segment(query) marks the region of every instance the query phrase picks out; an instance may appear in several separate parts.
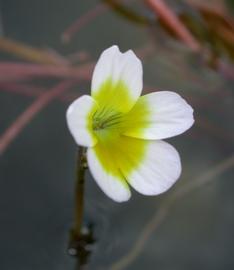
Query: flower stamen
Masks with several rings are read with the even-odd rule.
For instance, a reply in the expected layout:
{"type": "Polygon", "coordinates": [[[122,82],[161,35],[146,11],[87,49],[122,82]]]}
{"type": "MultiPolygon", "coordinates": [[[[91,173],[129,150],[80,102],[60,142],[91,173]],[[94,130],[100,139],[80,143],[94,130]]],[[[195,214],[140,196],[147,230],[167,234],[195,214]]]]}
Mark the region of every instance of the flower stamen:
{"type": "Polygon", "coordinates": [[[108,108],[104,108],[101,110],[96,112],[93,117],[93,130],[96,131],[104,129],[110,128],[117,125],[122,122],[121,121],[123,116],[123,114],[112,110],[108,108]]]}

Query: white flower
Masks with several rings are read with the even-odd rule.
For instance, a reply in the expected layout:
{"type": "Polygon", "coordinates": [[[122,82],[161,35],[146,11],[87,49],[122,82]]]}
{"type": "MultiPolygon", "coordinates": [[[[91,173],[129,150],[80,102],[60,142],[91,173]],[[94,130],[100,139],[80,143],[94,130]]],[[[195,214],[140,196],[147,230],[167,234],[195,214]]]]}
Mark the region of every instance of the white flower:
{"type": "Polygon", "coordinates": [[[193,116],[193,110],[182,97],[173,92],[165,91],[151,93],[140,97],[143,85],[142,63],[131,50],[121,54],[117,46],[112,46],[101,54],[94,71],[92,79],[91,96],[85,95],[74,101],[67,110],[67,121],[69,129],[77,144],[87,147],[87,160],[90,171],[99,186],[109,197],[118,202],[127,201],[131,195],[129,185],[139,192],[146,195],[157,195],[169,189],[179,177],[181,172],[181,164],[179,155],[175,148],[162,140],[182,133],[191,127],[194,121],[193,116]]]}

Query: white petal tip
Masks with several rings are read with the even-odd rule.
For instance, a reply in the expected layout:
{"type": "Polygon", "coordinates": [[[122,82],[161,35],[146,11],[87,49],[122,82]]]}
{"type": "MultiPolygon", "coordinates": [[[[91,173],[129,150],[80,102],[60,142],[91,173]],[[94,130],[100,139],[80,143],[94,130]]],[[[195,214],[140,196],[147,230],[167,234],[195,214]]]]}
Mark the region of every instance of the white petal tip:
{"type": "Polygon", "coordinates": [[[153,141],[149,143],[149,144],[147,153],[145,159],[139,167],[128,177],[128,181],[133,188],[140,193],[146,195],[158,195],[165,192],[172,187],[175,182],[179,179],[181,172],[181,164],[180,157],[176,149],[171,145],[163,141],[153,141]]]}
{"type": "MultiPolygon", "coordinates": [[[[115,163],[111,163],[110,167],[114,173],[114,175],[110,173],[108,173],[101,163],[98,157],[98,156],[93,148],[89,148],[87,152],[87,159],[90,171],[94,179],[98,185],[101,189],[108,197],[117,202],[124,202],[129,200],[131,196],[131,193],[129,188],[123,177],[120,173],[115,163]]],[[[105,151],[105,149],[102,150],[105,151]]]]}

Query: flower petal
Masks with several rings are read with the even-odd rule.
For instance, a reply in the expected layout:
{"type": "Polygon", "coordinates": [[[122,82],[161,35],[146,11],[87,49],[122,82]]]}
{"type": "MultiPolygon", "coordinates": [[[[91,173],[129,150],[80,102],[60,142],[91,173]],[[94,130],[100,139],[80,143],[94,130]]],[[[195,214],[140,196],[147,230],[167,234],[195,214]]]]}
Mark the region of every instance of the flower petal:
{"type": "Polygon", "coordinates": [[[100,187],[109,197],[118,202],[128,200],[130,196],[129,188],[126,181],[135,189],[139,192],[146,195],[156,195],[165,191],[171,187],[179,177],[181,172],[181,166],[179,154],[173,146],[163,141],[152,141],[137,139],[121,135],[115,139],[105,143],[101,141],[94,147],[89,149],[87,154],[89,167],[94,178],[100,187]]]}
{"type": "MultiPolygon", "coordinates": [[[[179,155],[175,148],[169,144],[163,141],[148,141],[147,150],[140,164],[136,168],[129,173],[129,163],[132,167],[136,161],[134,157],[129,155],[127,156],[125,161],[120,165],[120,169],[130,185],[136,190],[140,193],[147,195],[157,195],[164,192],[170,188],[176,181],[179,177],[181,173],[181,164],[179,155]]],[[[127,150],[130,151],[130,149],[127,150]]]]}
{"type": "Polygon", "coordinates": [[[118,46],[112,46],[104,51],[101,55],[97,63],[93,74],[91,90],[93,98],[103,107],[109,107],[120,112],[126,112],[130,110],[137,100],[141,94],[143,85],[142,73],[143,74],[141,61],[137,58],[135,54],[130,50],[124,53],[120,53],[118,46]]]}
{"type": "Polygon", "coordinates": [[[193,114],[193,110],[191,106],[179,95],[173,92],[167,91],[161,91],[145,95],[139,98],[139,99],[131,111],[126,115],[124,124],[125,128],[124,134],[130,136],[138,138],[147,139],[162,139],[172,137],[181,134],[192,126],[194,122],[193,114]]]}
{"type": "Polygon", "coordinates": [[[92,97],[87,95],[83,95],[83,96],[75,100],[69,107],[66,114],[67,122],[69,129],[75,140],[77,144],[87,147],[89,147],[93,146],[97,143],[97,139],[95,134],[93,133],[92,126],[92,117],[96,110],[97,110],[98,106],[96,102],[92,97]]]}
{"type": "Polygon", "coordinates": [[[87,158],[90,171],[93,177],[97,183],[104,193],[112,199],[117,202],[123,202],[129,200],[131,195],[130,190],[123,176],[116,165],[114,159],[112,158],[111,153],[105,146],[98,143],[95,147],[88,149],[87,154],[87,158]]]}

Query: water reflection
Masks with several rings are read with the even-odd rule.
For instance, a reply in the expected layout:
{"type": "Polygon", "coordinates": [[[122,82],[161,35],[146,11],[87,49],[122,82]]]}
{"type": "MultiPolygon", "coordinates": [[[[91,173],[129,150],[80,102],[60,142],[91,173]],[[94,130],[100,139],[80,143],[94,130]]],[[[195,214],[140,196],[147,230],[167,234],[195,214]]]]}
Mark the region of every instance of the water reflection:
{"type": "Polygon", "coordinates": [[[94,247],[95,242],[96,242],[94,237],[93,224],[89,224],[87,227],[83,227],[81,233],[81,234],[78,238],[76,234],[72,229],[70,232],[70,236],[68,248],[68,254],[73,257],[77,258],[77,267],[80,267],[86,265],[94,247]]]}

